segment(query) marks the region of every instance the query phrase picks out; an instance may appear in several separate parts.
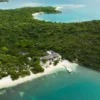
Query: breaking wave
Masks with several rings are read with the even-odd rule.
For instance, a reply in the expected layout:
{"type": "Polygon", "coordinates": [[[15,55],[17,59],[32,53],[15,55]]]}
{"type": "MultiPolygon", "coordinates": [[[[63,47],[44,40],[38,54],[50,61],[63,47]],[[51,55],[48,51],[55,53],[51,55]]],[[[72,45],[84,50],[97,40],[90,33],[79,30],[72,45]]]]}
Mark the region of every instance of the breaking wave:
{"type": "Polygon", "coordinates": [[[60,10],[64,8],[65,9],[74,9],[81,8],[85,7],[85,5],[81,5],[71,4],[67,4],[65,5],[54,5],[57,7],[56,10],[60,10]]]}

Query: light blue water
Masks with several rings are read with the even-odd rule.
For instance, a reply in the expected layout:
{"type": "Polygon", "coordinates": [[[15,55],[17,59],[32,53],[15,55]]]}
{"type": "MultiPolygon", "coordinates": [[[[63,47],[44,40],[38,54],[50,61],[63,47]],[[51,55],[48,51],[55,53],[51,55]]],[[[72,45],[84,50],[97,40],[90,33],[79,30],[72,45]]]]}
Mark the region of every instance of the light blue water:
{"type": "Polygon", "coordinates": [[[78,68],[75,73],[74,71],[72,74],[67,73],[67,71],[60,71],[53,74],[42,77],[26,83],[19,85],[15,87],[10,88],[1,90],[0,93],[2,92],[3,94],[0,95],[0,100],[100,100],[100,73],[98,73],[95,71],[90,70],[82,67],[78,67],[78,68]]]}
{"type": "Polygon", "coordinates": [[[8,0],[11,2],[7,3],[0,3],[0,8],[3,9],[7,9],[16,8],[28,6],[49,6],[62,7],[62,9],[60,9],[62,12],[62,14],[48,14],[38,15],[37,18],[48,21],[59,22],[72,22],[81,21],[96,20],[100,19],[100,15],[99,11],[100,7],[100,0],[8,0]]]}
{"type": "MultiPolygon", "coordinates": [[[[17,86],[11,88],[5,89],[0,90],[0,100],[100,100],[100,73],[97,72],[89,69],[84,68],[80,66],[79,66],[77,70],[71,74],[70,74],[65,71],[60,71],[50,75],[45,76],[17,86]]],[[[39,18],[51,21],[69,22],[76,21],[85,21],[89,20],[100,19],[100,15],[99,11],[100,7],[100,0],[10,0],[10,2],[8,3],[0,3],[0,8],[3,9],[8,9],[21,7],[28,6],[47,6],[49,5],[63,7],[62,9],[61,9],[63,13],[61,14],[45,14],[40,16],[36,16],[39,17],[39,18]],[[84,6],[79,6],[79,5],[83,5],[84,6]]]]}
{"type": "Polygon", "coordinates": [[[71,9],[66,8],[60,9],[62,12],[62,14],[47,14],[39,15],[36,17],[42,20],[50,21],[57,22],[77,22],[86,21],[95,20],[99,20],[100,18],[100,13],[96,12],[96,8],[95,11],[93,8],[93,10],[90,8],[86,7],[83,7],[79,8],[69,8],[71,9]],[[91,11],[93,12],[90,12],[91,11]]]}

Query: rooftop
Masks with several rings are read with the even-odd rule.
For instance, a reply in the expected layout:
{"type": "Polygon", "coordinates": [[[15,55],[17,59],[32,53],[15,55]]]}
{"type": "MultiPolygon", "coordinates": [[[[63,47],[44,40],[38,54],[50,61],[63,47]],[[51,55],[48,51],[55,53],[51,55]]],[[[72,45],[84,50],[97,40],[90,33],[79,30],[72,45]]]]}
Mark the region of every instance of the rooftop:
{"type": "Polygon", "coordinates": [[[49,60],[59,56],[59,54],[51,50],[50,50],[46,52],[50,55],[48,55],[40,58],[43,59],[49,60]]]}

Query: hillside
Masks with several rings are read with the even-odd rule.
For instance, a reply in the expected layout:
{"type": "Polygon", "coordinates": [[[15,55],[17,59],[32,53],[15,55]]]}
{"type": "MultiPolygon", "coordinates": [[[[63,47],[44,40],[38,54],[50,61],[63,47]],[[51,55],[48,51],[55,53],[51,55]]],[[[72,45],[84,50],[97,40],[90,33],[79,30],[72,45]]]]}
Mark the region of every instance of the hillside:
{"type": "Polygon", "coordinates": [[[16,79],[20,76],[24,77],[25,76],[30,74],[29,70],[32,69],[30,70],[34,73],[44,72],[43,68],[39,65],[39,58],[44,55],[47,50],[53,50],[64,56],[62,57],[71,61],[76,61],[77,59],[77,63],[83,66],[94,69],[100,71],[100,21],[92,21],[77,23],[56,23],[41,21],[34,19],[32,16],[33,13],[41,11],[47,13],[59,13],[59,11],[56,11],[54,7],[27,7],[25,8],[16,9],[10,10],[0,10],[0,78],[10,75],[11,75],[12,79],[16,79]],[[28,60],[28,56],[32,58],[32,61],[28,60]]]}

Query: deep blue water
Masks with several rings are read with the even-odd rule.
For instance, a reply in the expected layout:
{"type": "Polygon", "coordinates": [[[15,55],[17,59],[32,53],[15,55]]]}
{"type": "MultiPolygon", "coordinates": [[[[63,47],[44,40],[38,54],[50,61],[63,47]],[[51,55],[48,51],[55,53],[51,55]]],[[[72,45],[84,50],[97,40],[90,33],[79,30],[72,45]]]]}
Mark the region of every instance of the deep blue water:
{"type": "MultiPolygon", "coordinates": [[[[0,90],[0,100],[100,100],[100,73],[97,72],[83,67],[79,66],[77,70],[71,74],[70,74],[64,70],[64,71],[55,72],[55,73],[50,75],[44,76],[40,78],[25,83],[11,88],[5,89],[0,90]]],[[[100,19],[100,15],[99,11],[100,7],[100,0],[10,0],[10,2],[8,3],[0,3],[0,8],[3,9],[9,9],[22,7],[27,6],[55,6],[62,7],[61,12],[62,10],[62,14],[45,14],[40,16],[36,16],[39,17],[39,18],[51,21],[64,22],[80,21],[95,20],[100,19]]]]}

